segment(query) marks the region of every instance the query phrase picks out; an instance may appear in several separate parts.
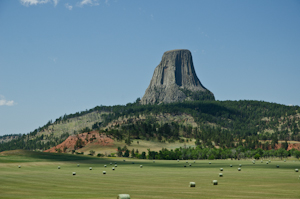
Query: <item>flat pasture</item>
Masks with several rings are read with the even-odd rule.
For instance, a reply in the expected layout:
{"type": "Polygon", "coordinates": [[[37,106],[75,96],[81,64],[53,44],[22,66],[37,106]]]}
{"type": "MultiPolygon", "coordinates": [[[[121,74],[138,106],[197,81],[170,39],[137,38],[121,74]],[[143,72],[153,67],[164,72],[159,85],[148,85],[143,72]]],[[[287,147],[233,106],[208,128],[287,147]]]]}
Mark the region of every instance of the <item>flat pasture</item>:
{"type": "Polygon", "coordinates": [[[194,160],[188,160],[189,164],[184,160],[154,160],[143,160],[128,158],[100,158],[85,156],[31,152],[32,153],[0,155],[0,198],[32,198],[41,198],[45,199],[56,198],[83,198],[94,199],[98,198],[105,199],[117,198],[118,194],[129,194],[132,199],[154,199],[229,198],[300,198],[300,185],[299,172],[295,172],[296,168],[300,169],[300,162],[288,160],[285,162],[282,160],[272,160],[270,164],[266,164],[266,160],[262,163],[258,161],[254,164],[249,160],[194,160]],[[195,182],[197,187],[189,187],[189,182],[195,182]],[[213,185],[211,180],[218,180],[218,185],[213,185]],[[239,164],[242,164],[241,171],[238,171],[239,164]],[[118,164],[114,171],[112,169],[116,163],[118,164]],[[219,173],[223,173],[223,177],[219,177],[219,173]],[[101,173],[106,170],[106,175],[101,173]],[[223,171],[218,170],[223,167],[223,171]],[[76,171],[76,175],[71,174],[76,171]],[[20,164],[21,168],[17,168],[20,164]],[[107,165],[106,169],[103,165],[107,165]],[[142,169],[139,165],[143,165],[142,169]],[[275,167],[279,164],[279,168],[275,167]],[[92,166],[92,170],[88,169],[92,166]]]}

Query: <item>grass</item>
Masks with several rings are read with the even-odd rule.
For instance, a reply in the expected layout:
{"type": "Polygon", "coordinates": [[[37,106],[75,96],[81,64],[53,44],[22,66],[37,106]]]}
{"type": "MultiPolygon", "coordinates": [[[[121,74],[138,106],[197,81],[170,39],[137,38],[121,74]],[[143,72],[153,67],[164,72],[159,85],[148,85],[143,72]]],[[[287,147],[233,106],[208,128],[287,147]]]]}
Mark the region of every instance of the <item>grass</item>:
{"type": "Polygon", "coordinates": [[[154,164],[152,160],[148,160],[126,159],[125,163],[122,158],[99,158],[83,156],[18,151],[14,153],[6,153],[0,157],[0,198],[42,198],[46,199],[55,198],[102,198],[104,199],[115,198],[121,193],[130,194],[131,198],[146,199],[166,199],[181,198],[181,199],[202,198],[299,198],[300,192],[299,185],[300,187],[299,173],[295,173],[295,168],[299,168],[299,161],[294,162],[288,160],[287,162],[272,160],[271,164],[266,164],[256,163],[254,166],[250,160],[235,161],[229,160],[197,160],[196,163],[192,163],[192,167],[182,167],[187,164],[183,161],[172,160],[168,161],[164,160],[156,160],[154,164]],[[111,170],[110,162],[117,162],[118,166],[115,171],[111,170]],[[223,178],[218,177],[219,168],[223,168],[223,178]],[[193,188],[189,188],[189,182],[195,182],[197,186],[193,188]],[[218,180],[218,186],[212,186],[212,180],[218,180]],[[239,164],[243,165],[242,171],[238,172],[237,169],[239,164]],[[76,172],[76,176],[72,176],[72,172],[76,172]],[[142,163],[143,169],[138,168],[142,163]],[[57,169],[58,164],[62,169],[57,169]],[[101,174],[106,170],[106,175],[101,174]],[[231,163],[234,167],[228,167],[231,163]],[[136,164],[131,164],[133,160],[136,164]],[[106,163],[107,168],[103,168],[106,163]],[[18,168],[19,164],[23,168],[18,168]],[[280,164],[280,168],[275,167],[280,164]],[[93,166],[93,170],[88,169],[93,166]],[[207,162],[211,162],[210,166],[207,162]],[[80,163],[80,167],[76,166],[80,163]]]}
{"type": "Polygon", "coordinates": [[[146,152],[147,154],[147,149],[151,149],[151,151],[158,151],[162,149],[162,148],[171,149],[175,150],[176,148],[185,147],[183,146],[190,147],[195,147],[195,139],[192,139],[192,141],[181,143],[177,141],[171,143],[167,142],[166,143],[162,142],[154,141],[150,141],[137,139],[133,139],[131,145],[129,146],[126,145],[124,141],[114,141],[113,145],[111,146],[106,146],[94,145],[93,143],[89,144],[82,148],[77,151],[82,152],[86,154],[88,154],[90,150],[94,150],[96,154],[100,153],[105,154],[117,153],[117,148],[119,147],[123,148],[125,145],[131,151],[133,149],[138,149],[140,153],[142,152],[146,152]],[[140,143],[138,145],[137,141],[138,142],[140,143]]]}

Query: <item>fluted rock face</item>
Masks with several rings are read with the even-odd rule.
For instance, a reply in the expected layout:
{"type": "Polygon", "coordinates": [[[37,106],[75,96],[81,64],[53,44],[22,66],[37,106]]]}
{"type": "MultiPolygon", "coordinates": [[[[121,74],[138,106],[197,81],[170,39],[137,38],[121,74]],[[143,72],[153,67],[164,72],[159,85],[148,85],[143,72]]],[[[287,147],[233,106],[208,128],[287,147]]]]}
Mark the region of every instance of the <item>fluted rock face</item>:
{"type": "Polygon", "coordinates": [[[214,99],[213,94],[204,87],[199,80],[195,72],[193,64],[191,52],[188,50],[172,50],[165,52],[159,65],[155,69],[153,76],[149,85],[141,101],[141,104],[169,103],[187,100],[204,99],[214,99]]]}

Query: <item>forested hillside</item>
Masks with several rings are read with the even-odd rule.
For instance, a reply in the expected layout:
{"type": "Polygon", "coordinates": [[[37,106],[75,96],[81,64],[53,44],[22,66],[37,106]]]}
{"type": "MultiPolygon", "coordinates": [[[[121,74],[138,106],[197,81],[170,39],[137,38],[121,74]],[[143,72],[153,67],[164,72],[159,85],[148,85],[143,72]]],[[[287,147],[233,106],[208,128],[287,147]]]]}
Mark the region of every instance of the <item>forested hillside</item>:
{"type": "Polygon", "coordinates": [[[251,149],[259,147],[266,149],[274,148],[279,140],[288,141],[294,140],[300,142],[300,110],[299,106],[288,106],[272,103],[260,101],[197,101],[156,105],[141,105],[138,100],[134,103],[129,103],[123,106],[98,106],[92,109],[60,117],[54,122],[50,121],[44,126],[11,141],[0,144],[0,151],[16,149],[45,150],[62,142],[70,135],[95,130],[108,135],[115,139],[124,140],[130,145],[131,139],[153,139],[163,142],[171,142],[175,140],[179,140],[183,137],[196,139],[196,144],[209,147],[216,146],[228,148],[230,147],[241,146],[251,149]]]}

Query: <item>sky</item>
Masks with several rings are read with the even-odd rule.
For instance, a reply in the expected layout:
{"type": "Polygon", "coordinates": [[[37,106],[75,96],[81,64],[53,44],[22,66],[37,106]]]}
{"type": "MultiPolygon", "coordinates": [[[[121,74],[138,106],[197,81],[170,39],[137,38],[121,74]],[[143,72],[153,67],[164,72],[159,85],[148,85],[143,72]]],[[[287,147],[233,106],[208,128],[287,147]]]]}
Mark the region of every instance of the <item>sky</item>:
{"type": "Polygon", "coordinates": [[[82,111],[101,105],[125,105],[143,97],[152,77],[155,68],[159,63],[165,51],[176,49],[187,49],[191,51],[196,73],[202,84],[214,93],[216,100],[256,100],[288,105],[300,105],[300,0],[225,0],[147,0],[1,0],[0,5],[0,135],[11,134],[28,133],[63,115],[82,111]]]}

